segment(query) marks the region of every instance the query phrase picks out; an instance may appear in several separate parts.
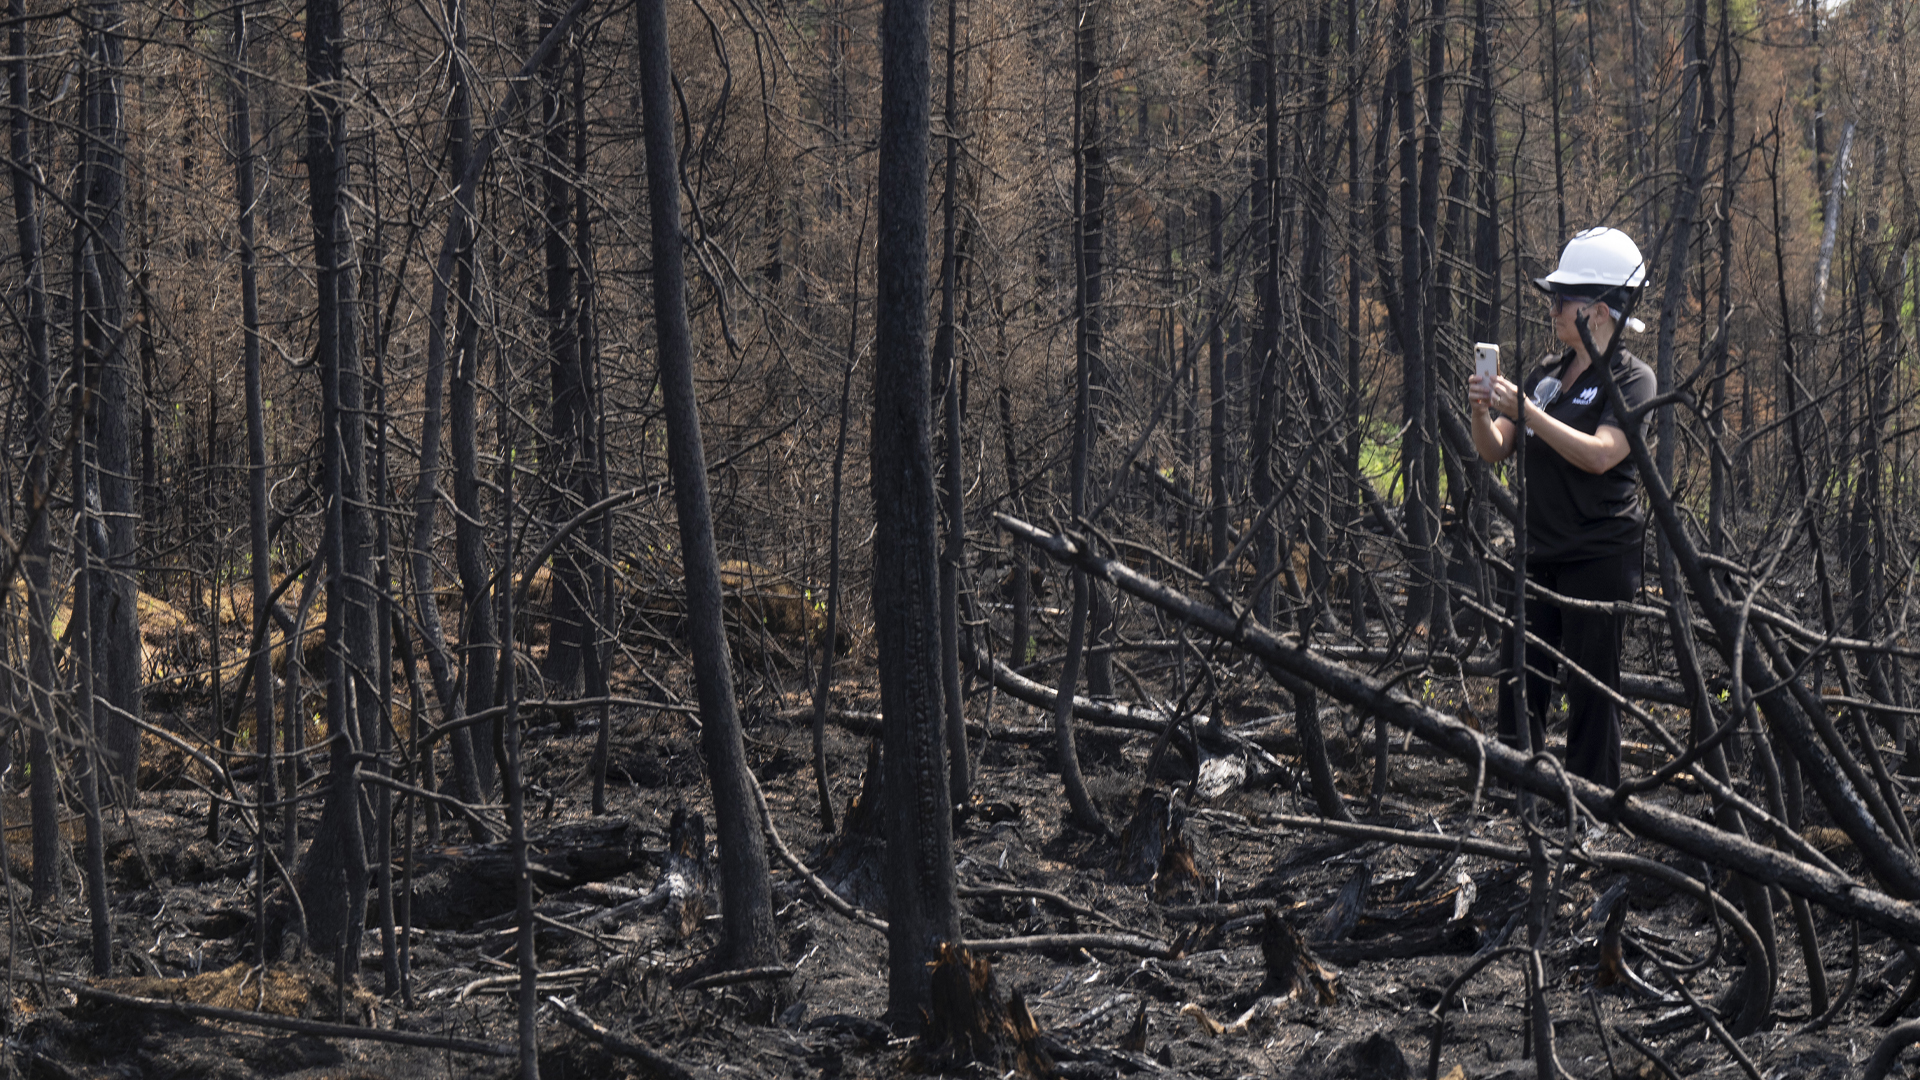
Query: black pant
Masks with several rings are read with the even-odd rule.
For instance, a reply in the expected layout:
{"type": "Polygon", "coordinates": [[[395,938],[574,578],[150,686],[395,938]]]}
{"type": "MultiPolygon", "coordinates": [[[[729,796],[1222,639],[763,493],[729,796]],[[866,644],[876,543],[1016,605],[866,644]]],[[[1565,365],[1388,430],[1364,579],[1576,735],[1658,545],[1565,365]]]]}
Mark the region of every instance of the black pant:
{"type": "MultiPolygon", "coordinates": [[[[1604,685],[1618,690],[1625,615],[1564,608],[1544,598],[1529,597],[1525,606],[1528,629],[1604,685]]],[[[1621,734],[1617,705],[1581,677],[1563,678],[1569,713],[1566,766],[1569,772],[1609,788],[1617,786],[1620,778],[1621,734]]],[[[1575,562],[1528,562],[1529,580],[1566,597],[1595,601],[1628,601],[1638,592],[1642,577],[1642,556],[1639,544],[1619,554],[1575,562]]],[[[1530,644],[1526,651],[1526,694],[1533,748],[1544,749],[1544,718],[1552,687],[1548,676],[1558,671],[1558,663],[1539,647],[1530,644]]],[[[1511,669],[1502,672],[1498,702],[1498,730],[1503,743],[1519,746],[1512,691],[1511,669]]],[[[1500,656],[1509,663],[1513,653],[1512,631],[1507,632],[1500,656]]]]}

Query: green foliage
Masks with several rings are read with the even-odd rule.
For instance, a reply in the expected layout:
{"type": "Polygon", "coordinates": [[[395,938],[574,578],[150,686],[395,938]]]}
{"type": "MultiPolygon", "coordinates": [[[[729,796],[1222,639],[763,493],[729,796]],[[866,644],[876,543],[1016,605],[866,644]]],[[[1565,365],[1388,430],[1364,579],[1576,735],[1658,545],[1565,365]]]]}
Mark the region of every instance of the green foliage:
{"type": "MultiPolygon", "coordinates": [[[[1404,503],[1405,491],[1400,479],[1401,463],[1400,433],[1397,427],[1383,422],[1375,421],[1364,425],[1360,448],[1358,467],[1360,475],[1371,485],[1378,496],[1391,505],[1404,503]]],[[[1447,494],[1447,477],[1442,469],[1440,494],[1444,499],[1447,494]]]]}

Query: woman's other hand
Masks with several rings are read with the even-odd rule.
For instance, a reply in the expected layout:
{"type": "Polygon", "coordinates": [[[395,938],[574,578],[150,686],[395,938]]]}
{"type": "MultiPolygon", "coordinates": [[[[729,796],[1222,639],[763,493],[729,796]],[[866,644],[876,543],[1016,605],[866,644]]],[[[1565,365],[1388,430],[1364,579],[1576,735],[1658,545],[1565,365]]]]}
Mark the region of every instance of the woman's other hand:
{"type": "Polygon", "coordinates": [[[1487,410],[1495,415],[1512,419],[1515,415],[1518,398],[1518,387],[1503,375],[1495,375],[1490,382],[1485,381],[1478,372],[1470,376],[1468,384],[1469,405],[1476,411],[1487,410]]]}

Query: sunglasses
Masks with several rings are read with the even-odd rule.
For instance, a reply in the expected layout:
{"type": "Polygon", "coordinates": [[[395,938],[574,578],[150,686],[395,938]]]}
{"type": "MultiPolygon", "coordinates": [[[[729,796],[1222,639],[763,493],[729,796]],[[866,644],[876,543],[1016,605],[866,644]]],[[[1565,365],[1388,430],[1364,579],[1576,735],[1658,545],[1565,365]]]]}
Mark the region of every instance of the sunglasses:
{"type": "Polygon", "coordinates": [[[1551,311],[1557,315],[1567,304],[1571,303],[1582,307],[1600,302],[1600,298],[1592,296],[1568,293],[1555,292],[1548,295],[1548,300],[1551,311]]]}

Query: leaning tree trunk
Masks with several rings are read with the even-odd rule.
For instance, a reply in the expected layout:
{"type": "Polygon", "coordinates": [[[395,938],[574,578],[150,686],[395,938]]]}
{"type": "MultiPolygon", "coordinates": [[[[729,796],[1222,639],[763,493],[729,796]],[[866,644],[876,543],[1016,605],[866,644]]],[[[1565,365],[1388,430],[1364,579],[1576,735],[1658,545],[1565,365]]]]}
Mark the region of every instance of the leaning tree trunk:
{"type": "MultiPolygon", "coordinates": [[[[470,479],[478,475],[474,462],[471,373],[456,388],[451,410],[447,406],[447,307],[456,304],[462,362],[474,343],[472,243],[473,185],[465,181],[472,152],[472,105],[466,77],[464,5],[449,3],[446,10],[454,57],[447,121],[448,157],[456,182],[449,224],[435,265],[428,309],[422,415],[419,440],[419,479],[416,484],[414,533],[410,559],[416,607],[428,669],[446,723],[459,719],[465,703],[451,662],[434,583],[434,549],[441,490],[439,482],[443,422],[447,412],[453,412],[455,453],[459,475],[470,479]],[[464,429],[459,406],[466,405],[464,429]]],[[[448,738],[459,797],[473,803],[484,801],[470,730],[462,726],[448,738]]],[[[468,530],[468,507],[462,503],[455,528],[468,530]]],[[[475,840],[488,838],[476,822],[475,840]]],[[[465,639],[467,620],[461,620],[461,640],[465,639]]],[[[468,658],[475,661],[482,648],[468,658]]]]}
{"type": "Polygon", "coordinates": [[[674,489],[688,597],[689,642],[702,721],[702,748],[711,782],[721,853],[721,890],[725,962],[740,969],[777,963],[778,954],[765,849],[735,704],[693,371],[691,339],[687,321],[678,175],[672,125],[671,74],[664,0],[641,0],[638,6],[642,108],[651,219],[659,377],[668,432],[669,469],[674,489]]]}
{"type": "Polygon", "coordinates": [[[884,720],[884,826],[887,848],[889,1016],[900,1027],[917,1029],[931,1001],[930,968],[941,944],[959,940],[955,877],[951,854],[951,815],[944,796],[948,776],[939,660],[937,519],[930,434],[931,386],[926,340],[926,183],[929,127],[928,18],[925,0],[883,0],[881,12],[881,104],[877,188],[878,230],[876,343],[870,452],[875,525],[873,602],[884,720]]]}

